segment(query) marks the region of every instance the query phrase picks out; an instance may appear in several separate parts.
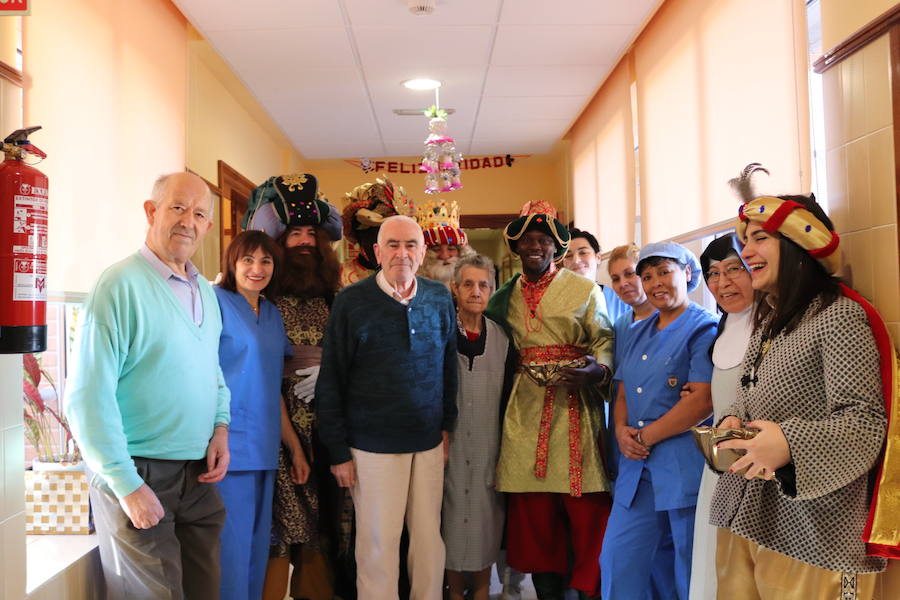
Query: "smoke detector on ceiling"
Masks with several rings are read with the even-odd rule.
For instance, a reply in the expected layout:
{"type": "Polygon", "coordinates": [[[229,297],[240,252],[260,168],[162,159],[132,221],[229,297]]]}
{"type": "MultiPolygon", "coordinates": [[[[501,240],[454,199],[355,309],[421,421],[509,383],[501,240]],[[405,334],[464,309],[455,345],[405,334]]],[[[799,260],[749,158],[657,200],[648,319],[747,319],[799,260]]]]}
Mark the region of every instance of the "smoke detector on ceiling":
{"type": "Polygon", "coordinates": [[[411,13],[417,16],[429,15],[434,11],[435,5],[435,0],[407,0],[408,8],[411,13]]]}

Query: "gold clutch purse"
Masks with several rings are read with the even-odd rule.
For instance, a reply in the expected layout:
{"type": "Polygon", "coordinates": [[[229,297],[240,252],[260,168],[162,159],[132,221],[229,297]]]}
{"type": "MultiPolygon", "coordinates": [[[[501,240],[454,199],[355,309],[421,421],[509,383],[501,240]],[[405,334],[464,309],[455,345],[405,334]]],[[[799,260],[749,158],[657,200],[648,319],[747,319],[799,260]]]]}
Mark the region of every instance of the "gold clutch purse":
{"type": "Polygon", "coordinates": [[[587,360],[583,357],[563,360],[553,363],[532,365],[528,364],[522,364],[519,369],[523,372],[539,386],[549,386],[558,385],[560,381],[561,371],[564,368],[582,368],[586,366],[587,360]]]}
{"type": "Polygon", "coordinates": [[[745,454],[746,450],[720,448],[716,445],[720,442],[737,439],[749,440],[757,435],[758,430],[742,429],[728,429],[704,426],[691,428],[694,441],[701,452],[710,468],[717,473],[727,472],[735,461],[745,454]]]}

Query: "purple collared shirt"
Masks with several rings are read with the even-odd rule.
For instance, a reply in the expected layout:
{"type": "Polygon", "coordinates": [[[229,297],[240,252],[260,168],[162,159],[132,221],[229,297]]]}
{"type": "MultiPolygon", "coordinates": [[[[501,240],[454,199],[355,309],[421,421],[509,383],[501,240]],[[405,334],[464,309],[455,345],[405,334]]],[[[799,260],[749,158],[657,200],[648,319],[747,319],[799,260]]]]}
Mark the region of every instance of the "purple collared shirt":
{"type": "Polygon", "coordinates": [[[197,326],[201,326],[203,319],[203,308],[200,296],[198,279],[199,271],[189,260],[185,266],[187,278],[178,275],[155,254],[145,243],[139,251],[141,255],[166,282],[180,303],[197,326]]]}

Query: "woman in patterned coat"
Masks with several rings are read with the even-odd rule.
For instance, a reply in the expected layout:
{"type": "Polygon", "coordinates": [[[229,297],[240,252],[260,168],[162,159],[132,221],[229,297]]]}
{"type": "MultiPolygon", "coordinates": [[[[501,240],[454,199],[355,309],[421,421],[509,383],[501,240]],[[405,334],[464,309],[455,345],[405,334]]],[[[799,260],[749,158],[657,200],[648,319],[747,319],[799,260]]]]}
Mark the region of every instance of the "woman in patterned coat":
{"type": "Polygon", "coordinates": [[[882,377],[890,374],[879,369],[894,354],[880,318],[867,302],[833,276],[841,264],[837,238],[831,222],[812,196],[757,197],[742,207],[736,233],[745,244],[741,255],[751,271],[752,284],[759,297],[754,308],[753,331],[743,363],[736,399],[719,426],[727,428],[746,427],[760,431],[753,440],[732,440],[718,445],[747,450],[719,480],[712,502],[710,522],[719,527],[717,557],[719,597],[738,598],[877,598],[877,575],[886,565],[870,542],[877,542],[878,531],[866,531],[872,489],[885,436],[885,396],[882,377]]]}

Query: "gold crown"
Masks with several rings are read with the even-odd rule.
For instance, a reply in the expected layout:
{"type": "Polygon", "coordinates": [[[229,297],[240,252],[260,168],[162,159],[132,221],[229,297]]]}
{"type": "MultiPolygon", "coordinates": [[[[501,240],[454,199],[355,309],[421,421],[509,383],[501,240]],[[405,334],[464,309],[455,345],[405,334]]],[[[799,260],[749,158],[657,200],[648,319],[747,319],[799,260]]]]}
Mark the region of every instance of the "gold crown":
{"type": "Polygon", "coordinates": [[[448,204],[444,199],[436,199],[425,202],[425,204],[418,207],[417,212],[416,219],[420,226],[423,230],[436,227],[449,226],[459,230],[460,220],[458,202],[454,199],[448,204]]]}

